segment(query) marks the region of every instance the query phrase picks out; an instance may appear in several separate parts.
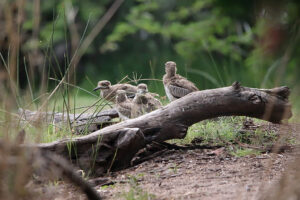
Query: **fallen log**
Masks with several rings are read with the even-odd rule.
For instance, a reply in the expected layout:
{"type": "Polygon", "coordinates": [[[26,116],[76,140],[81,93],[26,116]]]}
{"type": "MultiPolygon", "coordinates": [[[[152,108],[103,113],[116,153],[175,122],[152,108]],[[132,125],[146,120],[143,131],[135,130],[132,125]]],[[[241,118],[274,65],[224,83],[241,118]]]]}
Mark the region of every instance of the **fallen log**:
{"type": "Polygon", "coordinates": [[[69,122],[73,132],[79,134],[86,133],[90,133],[112,124],[111,120],[118,117],[118,112],[114,109],[106,110],[96,113],[71,114],[66,113],[52,112],[41,112],[26,110],[20,108],[18,112],[19,112],[20,118],[24,121],[34,124],[44,123],[53,124],[59,126],[65,126],[69,122]]]}
{"type": "Polygon", "coordinates": [[[191,93],[157,110],[134,119],[127,120],[117,124],[109,126],[85,136],[42,144],[36,145],[43,151],[50,151],[55,152],[68,159],[81,168],[92,172],[98,175],[111,170],[120,169],[129,166],[131,160],[137,151],[145,146],[148,142],[161,142],[169,139],[180,138],[184,138],[187,132],[189,126],[200,121],[221,116],[247,116],[261,119],[276,123],[280,123],[282,120],[289,119],[292,115],[291,110],[291,106],[288,101],[289,91],[289,87],[281,87],[270,89],[260,89],[243,87],[236,81],[232,86],[209,90],[205,90],[191,93]]]}
{"type": "MultiPolygon", "coordinates": [[[[0,153],[1,179],[0,183],[3,185],[7,185],[8,183],[4,181],[10,180],[11,188],[7,192],[12,193],[13,197],[18,198],[16,197],[23,198],[26,193],[30,193],[35,186],[31,184],[27,185],[32,179],[32,174],[38,175],[34,179],[43,182],[47,182],[50,180],[68,180],[72,185],[76,186],[82,190],[86,195],[89,200],[100,200],[101,198],[97,191],[91,186],[91,184],[78,174],[73,166],[71,166],[67,160],[54,153],[48,152],[43,152],[43,154],[35,148],[23,146],[18,145],[19,141],[18,135],[14,142],[0,140],[0,153]],[[18,194],[13,194],[12,191],[23,191],[19,197],[18,194]],[[16,176],[11,177],[10,174],[14,174],[16,176]],[[16,188],[13,187],[20,187],[16,188]]],[[[7,199],[5,195],[5,188],[4,190],[4,197],[0,193],[0,198],[3,197],[7,199]]],[[[18,134],[25,135],[24,129],[18,134]]]]}
{"type": "Polygon", "coordinates": [[[139,150],[145,146],[145,141],[143,133],[141,132],[139,128],[122,128],[124,129],[119,129],[105,133],[101,133],[96,137],[91,138],[87,136],[84,136],[72,139],[68,139],[51,143],[40,144],[37,146],[42,152],[42,154],[49,152],[54,152],[70,161],[74,164],[79,166],[79,168],[83,169],[87,174],[91,174],[100,175],[109,171],[114,170],[122,169],[129,166],[131,161],[133,157],[139,150]]]}

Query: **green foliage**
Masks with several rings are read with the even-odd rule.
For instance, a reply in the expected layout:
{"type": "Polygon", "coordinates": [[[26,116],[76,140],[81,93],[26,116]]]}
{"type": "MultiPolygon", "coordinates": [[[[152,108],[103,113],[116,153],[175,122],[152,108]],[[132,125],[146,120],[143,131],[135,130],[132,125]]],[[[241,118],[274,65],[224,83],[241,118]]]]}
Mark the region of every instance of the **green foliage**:
{"type": "MultiPolygon", "coordinates": [[[[266,130],[263,128],[258,128],[254,130],[242,130],[242,124],[246,117],[222,117],[212,120],[206,120],[202,122],[195,124],[189,128],[188,132],[186,136],[183,140],[179,140],[175,139],[168,141],[172,143],[183,144],[187,144],[194,143],[202,145],[217,145],[224,146],[231,154],[235,156],[256,155],[260,153],[260,151],[246,148],[240,145],[239,143],[249,145],[253,147],[261,148],[265,147],[269,147],[276,143],[280,140],[281,144],[292,144],[296,142],[294,138],[290,135],[288,133],[283,136],[279,136],[278,132],[272,129],[266,130]]],[[[254,120],[255,124],[265,124],[260,120],[254,120]]]]}
{"type": "Polygon", "coordinates": [[[298,51],[297,45],[300,41],[298,35],[299,29],[296,22],[300,5],[294,1],[269,5],[269,10],[261,11],[254,2],[234,1],[227,1],[215,0],[163,2],[159,0],[153,1],[137,1],[123,20],[117,24],[112,33],[107,38],[105,42],[114,47],[114,51],[121,50],[123,41],[142,39],[145,47],[152,41],[158,39],[162,46],[156,48],[161,52],[165,51],[165,44],[177,53],[175,57],[186,65],[189,73],[198,72],[203,79],[196,79],[196,75],[191,75],[191,79],[197,80],[198,87],[203,88],[227,85],[235,80],[241,81],[245,84],[257,87],[272,87],[279,84],[287,84],[291,86],[298,82],[299,76],[292,71],[300,71],[294,67],[300,61],[294,52],[298,51]],[[285,50],[288,45],[292,54],[287,54],[285,50]],[[283,12],[274,13],[271,9],[279,9],[283,12]],[[281,20],[269,22],[273,18],[281,20]],[[262,14],[256,12],[268,12],[262,14]],[[287,32],[289,26],[291,31],[287,32]],[[273,49],[265,49],[271,47],[273,49]]]}
{"type": "Polygon", "coordinates": [[[175,39],[175,48],[178,54],[189,60],[191,59],[192,61],[198,57],[197,55],[207,51],[216,51],[235,60],[240,60],[242,52],[235,46],[240,45],[251,44],[252,40],[252,35],[251,31],[246,31],[239,34],[235,31],[236,27],[232,25],[238,22],[235,19],[222,15],[218,8],[211,9],[215,2],[210,0],[198,1],[188,1],[188,3],[178,3],[174,5],[169,5],[165,7],[157,5],[162,1],[157,0],[155,1],[145,1],[130,9],[130,11],[126,18],[126,21],[118,24],[112,34],[107,38],[107,42],[117,42],[123,40],[128,35],[138,32],[139,30],[147,32],[149,34],[158,34],[167,39],[175,39]]]}
{"type": "MultiPolygon", "coordinates": [[[[125,1],[113,17],[91,44],[81,60],[77,72],[77,78],[82,86],[86,86],[88,90],[94,88],[89,83],[88,87],[86,82],[91,82],[95,85],[98,80],[107,79],[114,83],[118,82],[126,75],[131,75],[133,71],[145,78],[161,78],[164,72],[163,63],[169,60],[174,60],[178,63],[179,72],[195,82],[200,89],[205,89],[227,85],[236,80],[240,81],[245,85],[255,87],[272,87],[283,84],[293,87],[298,84],[300,71],[298,67],[299,59],[299,27],[298,23],[300,6],[299,2],[294,0],[272,3],[268,1],[259,2],[247,1],[197,0],[183,1],[141,0],[125,1]]],[[[50,49],[60,45],[66,46],[71,44],[72,34],[69,26],[76,25],[79,36],[83,34],[87,25],[86,36],[90,33],[111,5],[112,1],[105,0],[100,2],[72,0],[41,1],[40,12],[40,24],[38,28],[37,38],[30,36],[35,28],[36,13],[32,2],[26,2],[24,20],[21,33],[26,35],[20,50],[25,54],[37,48],[44,53],[50,45],[50,49]],[[74,25],[72,20],[74,14],[74,25]]],[[[144,81],[150,85],[150,90],[154,89],[163,94],[162,84],[144,81]]]]}
{"type": "Polygon", "coordinates": [[[238,135],[239,135],[238,131],[241,127],[242,121],[243,121],[243,117],[224,117],[214,120],[208,120],[195,124],[189,128],[187,136],[182,140],[174,140],[174,141],[185,144],[187,143],[191,143],[195,138],[201,138],[202,141],[201,144],[206,144],[225,145],[230,142],[233,142],[238,135]]]}

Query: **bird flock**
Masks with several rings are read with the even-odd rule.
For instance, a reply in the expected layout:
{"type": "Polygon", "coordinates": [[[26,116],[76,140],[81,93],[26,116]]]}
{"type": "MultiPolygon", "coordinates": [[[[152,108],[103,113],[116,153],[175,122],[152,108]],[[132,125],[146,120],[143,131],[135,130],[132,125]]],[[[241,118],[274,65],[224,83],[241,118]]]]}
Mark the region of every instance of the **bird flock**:
{"type": "MultiPolygon", "coordinates": [[[[105,99],[114,103],[116,111],[118,112],[119,116],[122,120],[126,120],[132,118],[134,118],[153,111],[163,106],[161,103],[156,97],[160,96],[158,94],[149,92],[146,83],[140,83],[137,87],[127,83],[111,85],[111,82],[107,80],[103,80],[98,82],[98,84],[94,91],[100,90],[100,96],[105,99]]],[[[171,102],[182,97],[192,92],[198,91],[198,88],[190,81],[178,74],[176,74],[177,69],[176,67],[176,63],[172,61],[165,62],[165,74],[163,77],[163,82],[166,95],[171,102]]]]}

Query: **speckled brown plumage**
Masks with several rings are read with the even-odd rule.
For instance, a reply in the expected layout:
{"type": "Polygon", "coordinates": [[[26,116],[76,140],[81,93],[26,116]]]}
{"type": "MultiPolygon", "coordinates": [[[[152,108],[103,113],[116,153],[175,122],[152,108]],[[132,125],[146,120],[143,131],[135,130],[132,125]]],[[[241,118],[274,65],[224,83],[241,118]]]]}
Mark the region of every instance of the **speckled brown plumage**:
{"type": "Polygon", "coordinates": [[[98,86],[93,90],[95,91],[100,89],[100,96],[105,99],[109,101],[115,102],[115,98],[117,90],[124,90],[126,93],[127,97],[132,98],[134,98],[135,94],[136,92],[137,94],[137,87],[129,84],[119,84],[111,85],[110,81],[104,80],[98,82],[98,86]]]}
{"type": "Polygon", "coordinates": [[[198,88],[190,81],[176,73],[177,68],[176,67],[176,63],[171,61],[169,61],[165,63],[165,69],[166,73],[163,77],[163,82],[165,90],[167,96],[170,101],[173,101],[182,97],[192,92],[198,91],[198,88]]]}
{"type": "Polygon", "coordinates": [[[126,91],[124,90],[118,90],[117,92],[116,90],[115,108],[117,111],[119,115],[119,118],[123,119],[121,120],[126,120],[130,118],[131,118],[131,114],[133,106],[133,105],[132,101],[128,99],[126,95],[126,91]]]}
{"type": "Polygon", "coordinates": [[[149,92],[148,89],[147,85],[143,83],[142,83],[137,86],[138,90],[138,93],[143,94],[147,100],[147,103],[146,112],[150,112],[155,110],[161,107],[162,105],[160,101],[153,96],[159,96],[158,94],[152,93],[149,92]]]}

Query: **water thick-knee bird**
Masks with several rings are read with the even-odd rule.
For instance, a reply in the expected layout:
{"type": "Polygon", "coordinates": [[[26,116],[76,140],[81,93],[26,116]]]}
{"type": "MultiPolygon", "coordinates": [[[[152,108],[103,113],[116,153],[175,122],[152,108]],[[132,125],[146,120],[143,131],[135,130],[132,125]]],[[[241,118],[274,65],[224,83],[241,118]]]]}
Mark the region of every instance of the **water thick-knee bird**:
{"type": "Polygon", "coordinates": [[[163,106],[162,105],[160,101],[153,96],[159,96],[158,94],[152,93],[149,92],[148,89],[147,85],[143,83],[142,83],[137,86],[138,90],[138,93],[141,94],[145,95],[145,97],[147,100],[147,106],[146,111],[149,112],[150,112],[159,108],[163,106]]]}
{"type": "Polygon", "coordinates": [[[104,81],[99,81],[97,87],[93,89],[95,90],[93,91],[100,90],[100,96],[105,99],[109,101],[115,102],[116,98],[115,98],[117,90],[123,90],[126,92],[126,96],[129,98],[134,98],[134,97],[137,92],[137,87],[129,84],[119,84],[111,85],[111,82],[107,80],[102,80],[104,81]]]}
{"type": "Polygon", "coordinates": [[[119,118],[123,120],[127,120],[127,119],[131,118],[132,109],[133,105],[132,101],[127,98],[126,91],[124,90],[118,90],[116,91],[115,104],[115,108],[119,115],[119,118]]]}
{"type": "Polygon", "coordinates": [[[134,118],[138,117],[149,112],[147,110],[148,104],[148,100],[144,94],[137,93],[132,102],[133,102],[131,117],[134,118]]]}
{"type": "Polygon", "coordinates": [[[135,96],[133,100],[128,99],[126,95],[126,91],[122,90],[118,90],[116,93],[116,101],[115,108],[117,111],[119,115],[119,116],[122,120],[126,120],[131,118],[135,118],[144,114],[147,113],[147,105],[148,101],[144,94],[137,93],[135,96]]]}
{"type": "Polygon", "coordinates": [[[169,61],[165,63],[165,70],[166,74],[163,77],[163,82],[165,90],[167,96],[170,101],[173,101],[182,97],[192,92],[198,91],[199,89],[190,81],[176,73],[177,69],[176,67],[176,63],[172,61],[169,61]]]}

